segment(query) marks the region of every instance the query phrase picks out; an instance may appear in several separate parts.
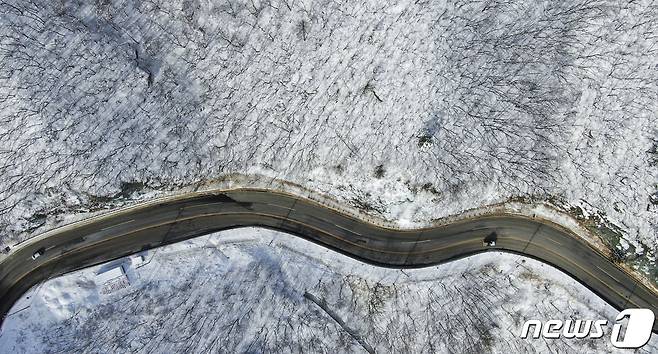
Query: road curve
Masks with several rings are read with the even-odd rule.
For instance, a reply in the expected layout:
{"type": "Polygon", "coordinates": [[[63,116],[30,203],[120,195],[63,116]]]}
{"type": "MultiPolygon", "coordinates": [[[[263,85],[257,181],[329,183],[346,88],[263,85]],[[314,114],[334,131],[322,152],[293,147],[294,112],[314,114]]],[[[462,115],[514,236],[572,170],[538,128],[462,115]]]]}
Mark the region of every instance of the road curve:
{"type": "MultiPolygon", "coordinates": [[[[4,319],[15,302],[32,286],[49,278],[145,250],[225,229],[250,226],[264,227],[290,233],[374,265],[400,268],[423,267],[486,251],[496,250],[523,254],[554,266],[569,274],[618,309],[637,307],[649,308],[658,314],[658,295],[572,232],[557,225],[530,218],[513,215],[480,217],[438,227],[408,230],[399,230],[380,227],[347,215],[307,199],[285,193],[253,189],[237,189],[196,195],[129,208],[76,223],[57,229],[20,244],[0,261],[0,318],[4,319]],[[484,246],[483,239],[494,232],[498,236],[495,247],[484,246]],[[46,252],[34,261],[31,256],[42,247],[46,252]]],[[[654,324],[654,332],[658,333],[658,325],[654,324]]]]}

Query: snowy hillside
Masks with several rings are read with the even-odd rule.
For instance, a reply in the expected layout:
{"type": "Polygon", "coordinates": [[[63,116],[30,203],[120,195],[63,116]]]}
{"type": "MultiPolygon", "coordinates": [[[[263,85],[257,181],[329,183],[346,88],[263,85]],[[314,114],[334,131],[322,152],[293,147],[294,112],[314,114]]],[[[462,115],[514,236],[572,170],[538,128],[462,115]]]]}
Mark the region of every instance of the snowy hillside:
{"type": "Polygon", "coordinates": [[[363,210],[393,220],[425,221],[508,199],[549,200],[570,212],[606,219],[618,227],[606,241],[628,254],[638,253],[655,266],[655,250],[658,243],[658,128],[655,115],[658,107],[658,9],[653,1],[572,0],[554,1],[328,1],[154,0],[150,1],[12,0],[0,2],[0,231],[0,243],[10,245],[62,220],[64,216],[135,198],[143,191],[167,191],[220,179],[231,173],[252,173],[290,181],[332,195],[363,210]]]}
{"type": "MultiPolygon", "coordinates": [[[[476,256],[430,268],[404,271],[370,266],[285,234],[261,229],[239,229],[202,237],[148,252],[142,263],[126,259],[50,280],[34,288],[15,305],[0,334],[0,347],[5,352],[23,353],[76,352],[168,352],[366,352],[482,352],[505,353],[536,352],[613,352],[607,335],[600,339],[519,339],[521,325],[530,317],[542,320],[575,318],[612,320],[617,312],[585,288],[555,269],[524,257],[494,253],[476,256]],[[107,270],[120,264],[126,269],[122,278],[108,281],[107,270]]],[[[656,352],[658,344],[654,337],[642,351],[656,352]]]]}

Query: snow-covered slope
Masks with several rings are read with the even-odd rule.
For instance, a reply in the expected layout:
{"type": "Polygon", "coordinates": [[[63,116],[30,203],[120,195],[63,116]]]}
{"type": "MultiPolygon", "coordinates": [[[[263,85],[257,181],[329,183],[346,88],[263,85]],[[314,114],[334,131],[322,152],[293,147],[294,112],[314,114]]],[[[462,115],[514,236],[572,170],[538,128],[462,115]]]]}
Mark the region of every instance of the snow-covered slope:
{"type": "Polygon", "coordinates": [[[605,217],[620,228],[607,241],[627,253],[638,252],[653,263],[657,241],[658,199],[649,197],[658,190],[657,145],[658,66],[657,43],[658,10],[652,1],[574,0],[552,1],[328,1],[156,0],[150,1],[12,0],[0,2],[0,230],[0,243],[7,244],[33,236],[35,226],[56,223],[70,213],[102,207],[143,190],[169,190],[222,178],[230,173],[254,173],[298,183],[393,220],[423,221],[518,197],[552,201],[568,210],[605,217]]]}
{"type": "MultiPolygon", "coordinates": [[[[499,253],[484,254],[429,268],[416,270],[396,270],[370,266],[286,234],[260,229],[239,229],[219,233],[150,251],[142,262],[125,259],[52,279],[32,289],[18,302],[5,322],[0,342],[3,352],[102,352],[364,352],[369,349],[379,352],[482,352],[505,353],[536,352],[613,352],[607,335],[599,339],[522,339],[518,336],[526,319],[614,319],[617,312],[581,285],[555,269],[524,257],[499,253]],[[95,274],[123,264],[126,276],[109,282],[95,274]]],[[[643,351],[656,352],[658,345],[654,335],[643,351]]]]}

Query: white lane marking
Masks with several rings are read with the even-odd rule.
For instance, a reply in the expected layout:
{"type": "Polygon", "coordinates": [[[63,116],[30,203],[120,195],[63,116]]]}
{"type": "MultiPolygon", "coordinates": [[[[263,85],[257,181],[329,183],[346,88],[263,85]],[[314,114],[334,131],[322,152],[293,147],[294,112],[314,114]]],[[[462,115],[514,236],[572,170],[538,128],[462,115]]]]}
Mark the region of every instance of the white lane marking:
{"type": "Polygon", "coordinates": [[[100,231],[102,231],[116,227],[130,223],[134,222],[136,220],[132,219],[118,224],[111,225],[101,229],[100,231]]]}
{"type": "Polygon", "coordinates": [[[608,275],[608,276],[616,281],[621,284],[624,284],[605,270],[597,265],[596,267],[604,273],[608,275]]]}

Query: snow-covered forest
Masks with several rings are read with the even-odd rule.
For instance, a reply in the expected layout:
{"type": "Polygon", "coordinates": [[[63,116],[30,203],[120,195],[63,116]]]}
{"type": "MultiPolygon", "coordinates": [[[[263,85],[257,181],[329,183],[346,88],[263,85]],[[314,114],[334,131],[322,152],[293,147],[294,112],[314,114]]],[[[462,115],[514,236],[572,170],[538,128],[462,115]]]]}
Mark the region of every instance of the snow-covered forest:
{"type": "Polygon", "coordinates": [[[571,0],[549,1],[422,1],[96,0],[2,0],[0,8],[0,244],[10,245],[55,225],[71,214],[137,198],[144,191],[168,191],[220,179],[232,173],[256,174],[297,183],[391,220],[406,219],[420,222],[511,199],[549,201],[571,212],[610,222],[615,233],[607,242],[623,252],[639,254],[654,265],[658,240],[658,128],[655,114],[658,103],[658,7],[654,1],[571,0]]]}
{"type": "MultiPolygon", "coordinates": [[[[0,347],[7,352],[145,353],[266,352],[344,353],[350,352],[414,353],[447,352],[484,353],[563,352],[575,353],[614,352],[608,334],[598,339],[521,339],[519,335],[524,321],[531,318],[566,320],[572,318],[614,320],[617,312],[583,286],[559,271],[531,259],[507,254],[480,255],[425,269],[411,270],[385,269],[367,265],[292,236],[262,229],[238,229],[203,237],[147,252],[144,263],[137,264],[127,259],[120,260],[130,281],[109,289],[96,273],[108,268],[106,264],[50,280],[34,288],[15,305],[0,334],[0,347]]],[[[639,353],[656,352],[658,343],[655,336],[639,353]]]]}

